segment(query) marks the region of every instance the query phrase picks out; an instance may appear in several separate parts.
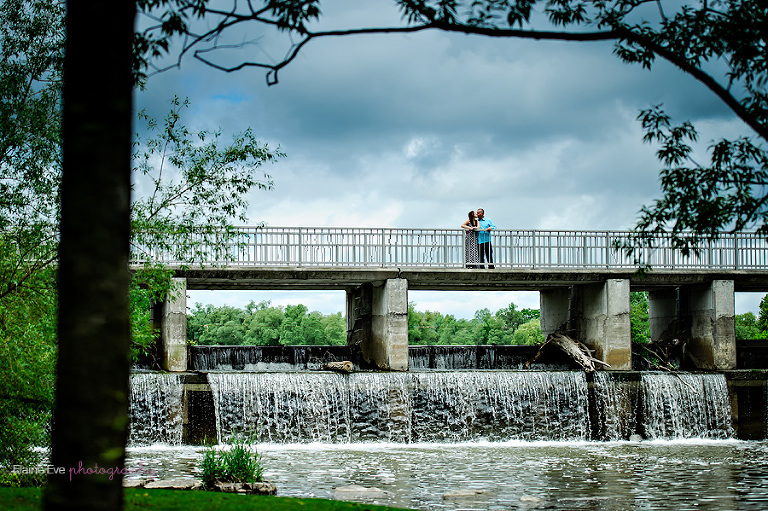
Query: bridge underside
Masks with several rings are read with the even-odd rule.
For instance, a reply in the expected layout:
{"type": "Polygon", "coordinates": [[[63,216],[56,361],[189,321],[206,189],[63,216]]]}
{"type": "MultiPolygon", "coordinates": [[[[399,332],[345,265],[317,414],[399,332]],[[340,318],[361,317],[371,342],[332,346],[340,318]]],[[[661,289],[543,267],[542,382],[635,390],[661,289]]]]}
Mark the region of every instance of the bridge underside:
{"type": "Polygon", "coordinates": [[[164,305],[162,324],[166,370],[186,370],[186,360],[181,359],[186,345],[186,304],[183,289],[225,290],[345,290],[347,294],[348,343],[360,345],[365,359],[384,370],[407,370],[407,290],[519,290],[540,292],[542,330],[546,334],[561,330],[582,341],[594,351],[595,356],[617,370],[632,370],[629,291],[649,291],[651,337],[655,340],[677,339],[686,344],[689,358],[701,369],[723,370],[736,368],[734,291],[768,291],[768,273],[722,272],[695,270],[637,272],[618,270],[498,270],[363,268],[341,269],[315,268],[239,268],[214,268],[177,271],[177,284],[183,290],[164,305]]]}
{"type": "Polygon", "coordinates": [[[382,283],[390,279],[404,279],[408,281],[408,288],[414,290],[481,290],[538,291],[545,288],[587,284],[602,283],[610,279],[623,279],[629,281],[633,291],[649,291],[653,289],[700,284],[705,284],[714,280],[732,280],[736,291],[768,291],[768,272],[761,273],[732,271],[722,272],[682,269],[678,271],[660,270],[641,274],[633,270],[513,269],[480,270],[474,269],[444,269],[352,268],[342,269],[332,268],[233,267],[224,269],[216,268],[176,270],[177,277],[186,279],[188,290],[336,290],[347,289],[367,283],[382,283]]]}

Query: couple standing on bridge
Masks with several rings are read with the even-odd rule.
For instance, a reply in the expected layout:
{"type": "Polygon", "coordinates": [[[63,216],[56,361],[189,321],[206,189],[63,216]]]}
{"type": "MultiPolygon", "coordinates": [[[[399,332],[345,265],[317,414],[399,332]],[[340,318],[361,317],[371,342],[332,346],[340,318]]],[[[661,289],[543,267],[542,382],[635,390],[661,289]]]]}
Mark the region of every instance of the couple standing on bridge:
{"type": "Polygon", "coordinates": [[[473,211],[469,211],[467,220],[461,226],[465,231],[465,263],[467,268],[483,268],[486,261],[489,269],[494,269],[493,258],[493,251],[491,246],[490,231],[497,228],[492,221],[484,216],[484,209],[478,208],[476,213],[473,211]]]}

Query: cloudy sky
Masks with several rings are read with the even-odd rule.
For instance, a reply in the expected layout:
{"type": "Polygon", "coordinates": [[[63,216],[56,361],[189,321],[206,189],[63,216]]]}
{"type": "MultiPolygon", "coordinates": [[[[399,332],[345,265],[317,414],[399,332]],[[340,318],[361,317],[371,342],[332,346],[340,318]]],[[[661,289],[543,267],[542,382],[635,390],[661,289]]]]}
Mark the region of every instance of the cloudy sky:
{"type": "MultiPolygon", "coordinates": [[[[500,229],[618,230],[632,228],[640,207],[659,195],[658,170],[654,147],[643,143],[637,116],[640,110],[661,103],[676,121],[691,120],[698,127],[704,147],[712,140],[745,130],[709,91],[665,62],[658,62],[652,72],[622,63],[612,55],[611,43],[569,43],[481,38],[433,31],[407,35],[367,35],[314,40],[280,73],[278,85],[267,87],[264,70],[253,69],[224,74],[185,57],[179,67],[151,77],[145,91],[137,93],[137,107],[161,119],[174,95],[190,98],[192,106],[183,117],[190,129],[220,129],[229,135],[251,127],[260,139],[283,150],[288,157],[266,169],[276,183],[273,191],[255,191],[250,199],[249,221],[275,226],[313,226],[458,228],[469,210],[481,207],[500,229]]],[[[434,310],[468,318],[481,306],[495,311],[513,301],[520,307],[538,307],[538,293],[410,293],[419,310],[434,310]]],[[[398,24],[400,18],[392,0],[336,0],[323,2],[324,28],[398,24]]],[[[262,293],[190,292],[190,304],[197,302],[243,306],[250,300],[271,299],[274,305],[300,302],[324,313],[344,311],[344,293],[262,293]]],[[[230,42],[256,41],[238,50],[229,50],[217,56],[223,64],[260,57],[277,59],[283,55],[278,40],[260,26],[250,26],[230,36],[230,42]]],[[[756,309],[761,295],[744,294],[737,297],[737,313],[756,309]]]]}

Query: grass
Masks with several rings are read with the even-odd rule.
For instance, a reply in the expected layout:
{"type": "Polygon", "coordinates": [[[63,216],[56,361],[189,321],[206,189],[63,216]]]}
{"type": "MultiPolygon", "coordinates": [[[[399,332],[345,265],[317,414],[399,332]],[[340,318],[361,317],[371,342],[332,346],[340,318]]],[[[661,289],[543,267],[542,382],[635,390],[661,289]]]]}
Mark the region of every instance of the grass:
{"type": "MultiPolygon", "coordinates": [[[[282,497],[229,494],[216,492],[196,491],[130,489],[125,489],[125,511],[188,511],[192,509],[211,511],[291,511],[298,509],[309,511],[385,511],[398,509],[389,507],[321,499],[305,499],[282,497]]],[[[42,490],[38,488],[0,488],[0,509],[7,511],[39,511],[41,507],[42,490]]]]}

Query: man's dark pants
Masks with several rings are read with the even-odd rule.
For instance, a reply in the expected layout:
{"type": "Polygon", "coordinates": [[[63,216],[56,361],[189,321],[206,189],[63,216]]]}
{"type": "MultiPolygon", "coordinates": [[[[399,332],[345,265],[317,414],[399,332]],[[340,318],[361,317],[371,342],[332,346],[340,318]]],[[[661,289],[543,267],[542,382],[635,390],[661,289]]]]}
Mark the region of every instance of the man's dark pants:
{"type": "Polygon", "coordinates": [[[493,260],[493,253],[490,241],[485,243],[479,243],[478,245],[479,259],[481,264],[478,268],[484,268],[484,265],[482,263],[488,262],[488,269],[494,269],[493,260]]]}

